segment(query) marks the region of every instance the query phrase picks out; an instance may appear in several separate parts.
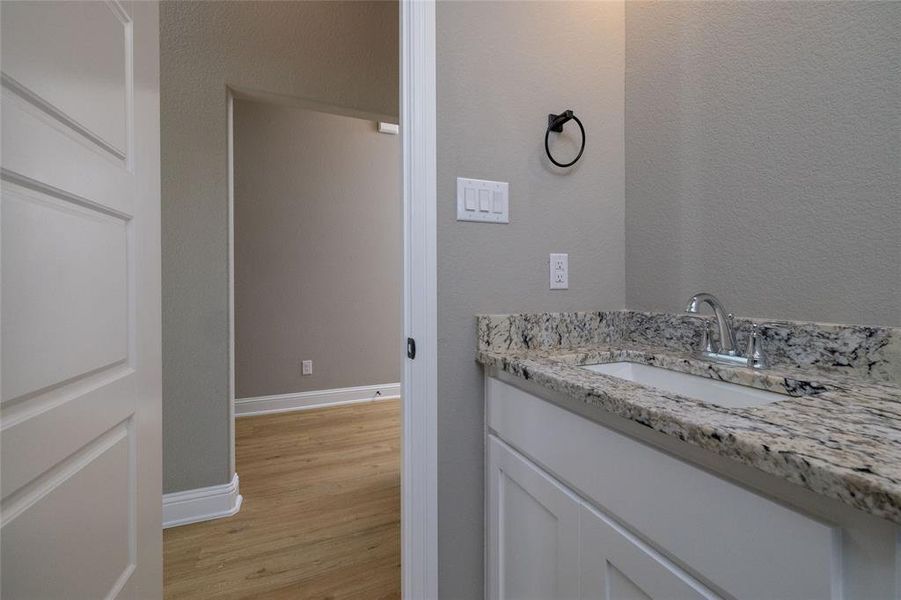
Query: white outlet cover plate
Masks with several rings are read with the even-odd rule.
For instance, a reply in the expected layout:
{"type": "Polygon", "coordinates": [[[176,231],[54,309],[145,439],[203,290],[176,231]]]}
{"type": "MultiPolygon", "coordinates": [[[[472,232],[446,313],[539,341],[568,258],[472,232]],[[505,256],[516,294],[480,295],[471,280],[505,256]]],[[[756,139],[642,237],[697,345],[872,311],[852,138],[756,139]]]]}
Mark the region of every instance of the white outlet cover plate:
{"type": "Polygon", "coordinates": [[[505,182],[463,178],[457,177],[457,220],[493,223],[509,223],[509,184],[505,182]]]}
{"type": "Polygon", "coordinates": [[[549,279],[550,289],[568,289],[568,254],[564,253],[551,253],[549,256],[549,279]]]}

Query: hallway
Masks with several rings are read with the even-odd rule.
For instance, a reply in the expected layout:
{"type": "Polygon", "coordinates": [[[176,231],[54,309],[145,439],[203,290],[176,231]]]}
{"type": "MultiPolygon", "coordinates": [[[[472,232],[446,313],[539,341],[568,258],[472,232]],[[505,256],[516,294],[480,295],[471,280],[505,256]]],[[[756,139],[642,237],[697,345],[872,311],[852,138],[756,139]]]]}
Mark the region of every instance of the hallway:
{"type": "Polygon", "coordinates": [[[169,529],[164,532],[165,599],[230,598],[356,598],[387,599],[400,597],[400,399],[236,419],[236,461],[244,503],[235,517],[169,529]]]}

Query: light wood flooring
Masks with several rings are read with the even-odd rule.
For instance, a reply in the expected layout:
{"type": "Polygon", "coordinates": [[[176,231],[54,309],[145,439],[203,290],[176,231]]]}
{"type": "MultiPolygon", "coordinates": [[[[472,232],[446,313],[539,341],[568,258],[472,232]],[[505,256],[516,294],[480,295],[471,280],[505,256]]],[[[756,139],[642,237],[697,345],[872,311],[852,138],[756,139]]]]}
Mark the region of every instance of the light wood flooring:
{"type": "Polygon", "coordinates": [[[236,461],[244,503],[235,517],[168,529],[164,533],[165,599],[215,598],[378,599],[400,598],[400,400],[387,400],[378,402],[236,419],[236,461]]]}

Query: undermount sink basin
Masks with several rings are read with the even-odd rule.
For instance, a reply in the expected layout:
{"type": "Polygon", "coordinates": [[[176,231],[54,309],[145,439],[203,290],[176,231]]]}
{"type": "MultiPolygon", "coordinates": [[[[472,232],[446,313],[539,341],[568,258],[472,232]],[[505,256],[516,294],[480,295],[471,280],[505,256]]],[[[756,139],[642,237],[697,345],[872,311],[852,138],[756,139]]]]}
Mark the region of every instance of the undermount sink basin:
{"type": "Polygon", "coordinates": [[[729,408],[746,408],[764,405],[786,399],[784,395],[740,385],[637,363],[627,362],[614,362],[582,366],[587,370],[649,386],[708,403],[729,408]]]}

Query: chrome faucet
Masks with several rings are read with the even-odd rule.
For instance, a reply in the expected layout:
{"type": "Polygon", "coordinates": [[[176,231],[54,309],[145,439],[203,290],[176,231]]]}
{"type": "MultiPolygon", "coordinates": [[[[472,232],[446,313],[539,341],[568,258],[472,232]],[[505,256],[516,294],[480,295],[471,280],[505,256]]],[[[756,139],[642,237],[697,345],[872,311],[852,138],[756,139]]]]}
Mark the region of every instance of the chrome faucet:
{"type": "Polygon", "coordinates": [[[705,325],[705,332],[702,343],[702,347],[697,354],[702,358],[710,361],[762,369],[767,367],[767,361],[762,349],[759,336],[759,324],[752,324],[747,351],[742,355],[736,347],[734,320],[733,314],[727,313],[721,302],[714,295],[707,293],[699,293],[691,297],[686,308],[686,312],[697,315],[700,311],[700,306],[705,303],[712,307],[717,322],[718,332],[718,339],[714,341],[710,339],[709,325],[705,325]]]}
{"type": "Polygon", "coordinates": [[[706,303],[710,305],[714,311],[719,333],[719,345],[721,351],[730,355],[736,355],[733,315],[727,314],[725,309],[721,302],[714,296],[708,293],[698,293],[691,298],[686,308],[686,312],[693,314],[699,314],[701,303],[706,303]]]}

